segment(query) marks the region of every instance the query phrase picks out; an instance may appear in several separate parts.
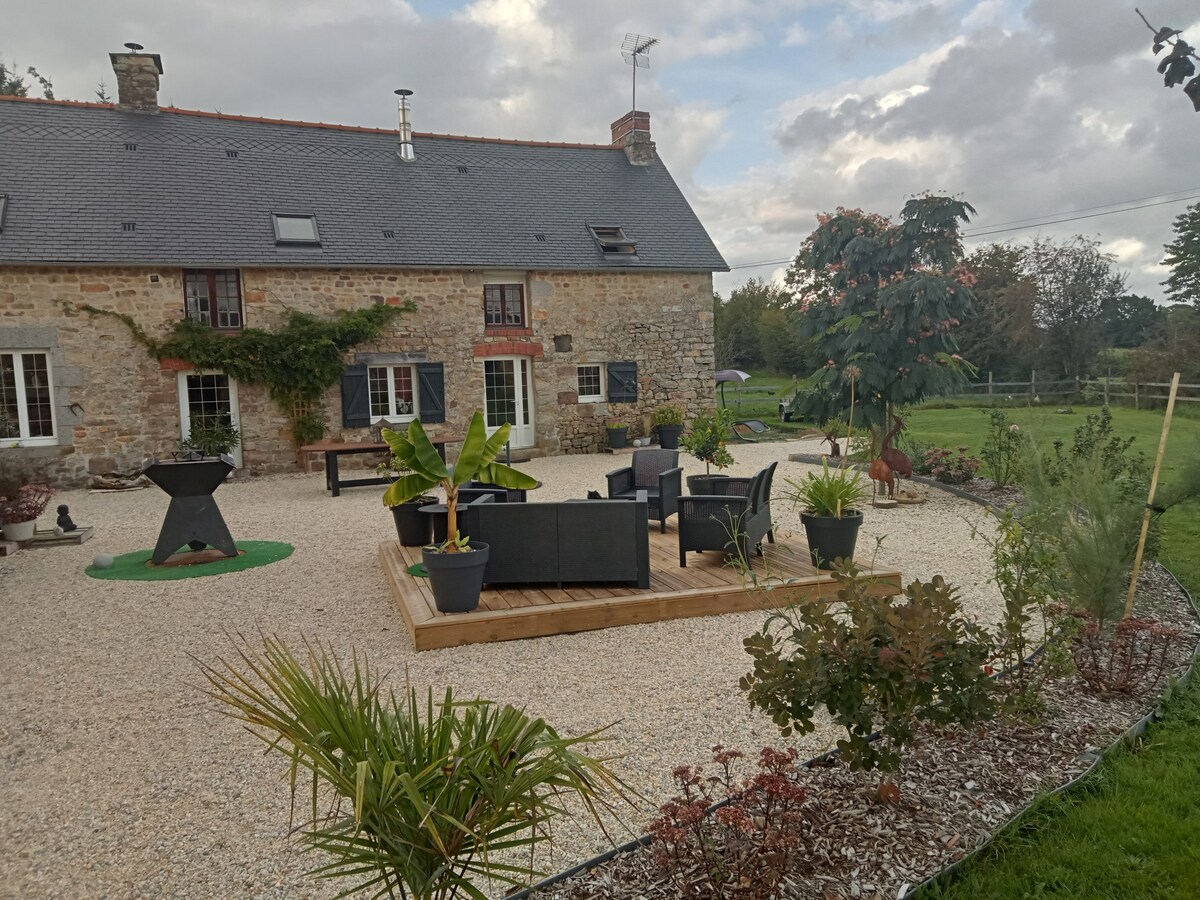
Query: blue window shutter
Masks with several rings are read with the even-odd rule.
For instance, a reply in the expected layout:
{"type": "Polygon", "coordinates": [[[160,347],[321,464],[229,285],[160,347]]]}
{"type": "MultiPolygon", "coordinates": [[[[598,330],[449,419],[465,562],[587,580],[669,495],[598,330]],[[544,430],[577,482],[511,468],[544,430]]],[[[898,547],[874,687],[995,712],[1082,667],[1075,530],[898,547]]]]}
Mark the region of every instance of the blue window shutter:
{"type": "Polygon", "coordinates": [[[367,366],[363,363],[347,366],[342,379],[342,400],[343,426],[349,428],[364,428],[370,426],[370,413],[367,366]]]}
{"type": "Polygon", "coordinates": [[[419,418],[422,423],[440,423],[445,421],[444,379],[444,369],[442,363],[419,363],[417,367],[418,385],[419,418]]]}
{"type": "Polygon", "coordinates": [[[608,384],[608,402],[613,403],[633,403],[637,401],[637,362],[611,362],[607,364],[608,384]]]}

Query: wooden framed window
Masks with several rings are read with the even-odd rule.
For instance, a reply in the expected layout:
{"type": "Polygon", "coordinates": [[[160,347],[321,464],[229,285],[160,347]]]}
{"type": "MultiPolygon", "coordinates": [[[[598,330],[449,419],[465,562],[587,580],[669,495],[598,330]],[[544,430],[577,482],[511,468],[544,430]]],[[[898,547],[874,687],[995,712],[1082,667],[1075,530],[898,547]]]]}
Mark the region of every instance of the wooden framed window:
{"type": "Polygon", "coordinates": [[[185,270],[184,275],[186,313],[189,318],[218,330],[240,330],[244,323],[239,272],[235,269],[209,269],[205,270],[185,270]]]}
{"type": "Polygon", "coordinates": [[[371,366],[367,368],[370,417],[372,423],[384,420],[395,422],[409,422],[419,415],[419,405],[415,367],[410,365],[392,366],[371,366]]]}
{"type": "Polygon", "coordinates": [[[54,424],[51,373],[48,353],[41,351],[16,351],[0,350],[0,451],[18,441],[24,446],[52,445],[57,443],[54,424]]]}
{"type": "Polygon", "coordinates": [[[485,326],[490,327],[526,327],[527,321],[524,300],[524,285],[519,283],[494,283],[484,285],[485,326]]]}
{"type": "Polygon", "coordinates": [[[600,402],[604,400],[603,383],[601,368],[600,364],[587,364],[577,366],[577,390],[579,402],[600,402]]]}

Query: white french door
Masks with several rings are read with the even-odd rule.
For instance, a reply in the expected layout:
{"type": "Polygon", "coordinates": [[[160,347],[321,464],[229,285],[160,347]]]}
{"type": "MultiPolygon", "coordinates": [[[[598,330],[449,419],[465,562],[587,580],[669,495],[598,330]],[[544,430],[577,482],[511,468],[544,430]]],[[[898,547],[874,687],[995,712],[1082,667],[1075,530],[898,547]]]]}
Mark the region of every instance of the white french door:
{"type": "MultiPolygon", "coordinates": [[[[224,373],[204,372],[180,372],[178,376],[178,391],[180,407],[181,440],[185,440],[190,436],[192,420],[209,417],[226,417],[231,425],[240,431],[236,381],[224,373]]],[[[241,442],[230,452],[236,466],[240,468],[243,464],[241,442]]]]}
{"type": "Polygon", "coordinates": [[[510,443],[512,448],[534,447],[535,443],[531,388],[531,365],[528,357],[498,357],[484,360],[485,388],[485,422],[489,436],[504,423],[511,423],[510,443]]]}

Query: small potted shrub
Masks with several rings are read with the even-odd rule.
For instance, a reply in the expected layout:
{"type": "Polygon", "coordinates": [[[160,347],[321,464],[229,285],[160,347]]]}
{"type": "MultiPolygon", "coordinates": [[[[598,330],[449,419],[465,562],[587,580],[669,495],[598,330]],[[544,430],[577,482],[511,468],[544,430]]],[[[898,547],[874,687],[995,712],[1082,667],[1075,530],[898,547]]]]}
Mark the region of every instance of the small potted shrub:
{"type": "Polygon", "coordinates": [[[611,449],[622,449],[628,446],[628,424],[620,421],[615,421],[607,423],[606,428],[608,443],[611,449]]]}
{"type": "Polygon", "coordinates": [[[525,473],[495,461],[509,439],[511,425],[503,424],[488,439],[482,413],[477,411],[472,417],[457,463],[449,467],[442,459],[417,420],[410,422],[407,433],[384,429],[382,435],[398,459],[411,470],[392,483],[382,499],[386,506],[395,507],[421,495],[436,486],[441,486],[446,495],[448,539],[443,543],[424,547],[423,561],[438,610],[444,612],[469,612],[477,607],[488,557],[488,544],[481,542],[470,542],[469,537],[460,535],[457,525],[457,506],[460,487],[475,479],[510,489],[535,489],[540,483],[525,473]]]}
{"type": "Polygon", "coordinates": [[[693,418],[689,432],[681,438],[680,445],[691,455],[706,464],[706,475],[691,475],[686,478],[689,492],[694,495],[705,495],[713,493],[712,486],[713,479],[726,476],[712,475],[712,468],[723,469],[732,464],[733,459],[726,445],[726,437],[733,422],[734,414],[732,410],[720,408],[713,415],[701,414],[693,418]]]}
{"type": "Polygon", "coordinates": [[[684,412],[680,407],[672,405],[664,405],[657,408],[653,417],[653,422],[658,432],[660,446],[664,449],[678,449],[681,435],[684,429],[684,412]]]}
{"type": "Polygon", "coordinates": [[[863,517],[862,510],[854,508],[866,497],[860,474],[855,470],[847,468],[830,469],[827,461],[823,461],[823,470],[821,474],[809,473],[802,481],[786,480],[792,491],[789,499],[801,506],[801,521],[804,526],[813,564],[820,569],[831,570],[838,559],[852,560],[858,533],[863,517]]]}
{"type": "Polygon", "coordinates": [[[233,424],[228,414],[197,417],[191,421],[188,437],[181,443],[181,449],[185,454],[190,453],[199,454],[200,458],[215,457],[229,453],[240,444],[240,432],[233,424]]]}
{"type": "MultiPolygon", "coordinates": [[[[421,507],[438,502],[433,495],[422,493],[390,507],[394,520],[398,538],[400,544],[408,547],[423,546],[430,542],[432,518],[420,512],[421,507]]],[[[375,470],[383,477],[389,478],[393,482],[412,471],[402,460],[394,455],[378,465],[375,470]]]]}
{"type": "Polygon", "coordinates": [[[54,492],[47,484],[32,481],[14,473],[0,478],[0,525],[6,540],[24,542],[33,539],[36,527],[36,522],[46,509],[54,492]]]}

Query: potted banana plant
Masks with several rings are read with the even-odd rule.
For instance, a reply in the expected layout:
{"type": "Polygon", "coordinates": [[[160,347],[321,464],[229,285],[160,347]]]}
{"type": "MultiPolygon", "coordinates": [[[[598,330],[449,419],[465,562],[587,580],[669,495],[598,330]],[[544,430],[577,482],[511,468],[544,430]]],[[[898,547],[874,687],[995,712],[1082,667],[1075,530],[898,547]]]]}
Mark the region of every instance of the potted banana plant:
{"type": "Polygon", "coordinates": [[[444,490],[447,507],[447,541],[423,548],[423,561],[438,610],[444,612],[469,612],[478,606],[488,554],[488,545],[460,535],[457,524],[458,488],[474,479],[505,488],[531,490],[538,486],[536,479],[514,468],[495,461],[509,439],[510,425],[504,424],[488,439],[482,413],[477,411],[472,418],[457,462],[452,466],[443,461],[418,421],[411,422],[406,433],[383,428],[382,436],[398,460],[410,470],[391,484],[382,499],[386,506],[395,507],[438,486],[444,490]]]}

